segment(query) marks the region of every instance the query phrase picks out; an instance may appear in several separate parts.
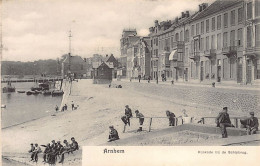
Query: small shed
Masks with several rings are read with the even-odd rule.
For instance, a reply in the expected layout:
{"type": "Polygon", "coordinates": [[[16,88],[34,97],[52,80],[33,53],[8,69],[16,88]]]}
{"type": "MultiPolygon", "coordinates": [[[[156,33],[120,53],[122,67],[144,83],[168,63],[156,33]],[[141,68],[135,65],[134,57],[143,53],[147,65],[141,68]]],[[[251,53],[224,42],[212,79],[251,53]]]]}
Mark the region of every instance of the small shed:
{"type": "Polygon", "coordinates": [[[112,80],[113,76],[113,63],[109,63],[103,62],[101,64],[97,66],[93,65],[93,83],[96,84],[110,84],[112,80]]]}

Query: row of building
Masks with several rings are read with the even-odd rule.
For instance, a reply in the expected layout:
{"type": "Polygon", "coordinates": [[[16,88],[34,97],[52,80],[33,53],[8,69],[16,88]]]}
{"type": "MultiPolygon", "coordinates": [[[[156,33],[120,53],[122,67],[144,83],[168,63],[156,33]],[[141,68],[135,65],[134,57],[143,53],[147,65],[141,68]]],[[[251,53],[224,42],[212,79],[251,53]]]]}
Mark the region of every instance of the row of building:
{"type": "Polygon", "coordinates": [[[149,35],[146,37],[139,37],[135,29],[124,29],[120,40],[121,46],[120,66],[118,74],[122,77],[132,78],[141,75],[144,79],[149,76],[153,79],[160,79],[164,78],[181,82],[223,82],[228,83],[255,84],[260,83],[260,12],[259,1],[255,0],[233,0],[229,1],[225,0],[217,0],[211,4],[204,3],[200,5],[198,11],[191,13],[188,11],[182,12],[180,16],[174,19],[160,22],[156,20],[153,27],[149,28],[149,35]]]}

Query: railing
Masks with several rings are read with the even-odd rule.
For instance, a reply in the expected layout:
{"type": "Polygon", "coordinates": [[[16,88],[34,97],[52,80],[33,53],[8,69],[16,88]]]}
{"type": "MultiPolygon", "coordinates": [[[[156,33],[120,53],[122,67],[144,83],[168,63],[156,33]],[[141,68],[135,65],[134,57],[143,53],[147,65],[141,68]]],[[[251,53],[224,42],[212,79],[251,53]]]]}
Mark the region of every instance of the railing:
{"type": "MultiPolygon", "coordinates": [[[[237,129],[239,126],[238,127],[238,123],[239,125],[238,120],[244,119],[247,117],[230,117],[231,121],[233,118],[234,122],[234,125],[237,129]]],[[[201,120],[202,124],[205,124],[205,119],[214,119],[215,121],[216,117],[202,117],[201,120]]],[[[259,119],[260,119],[260,117],[256,117],[259,119]]]]}
{"type": "Polygon", "coordinates": [[[237,50],[237,46],[227,46],[222,48],[222,53],[225,55],[232,54],[236,54],[237,50]]]}
{"type": "MultiPolygon", "coordinates": [[[[166,119],[163,121],[168,123],[169,122],[168,118],[169,119],[168,117],[144,117],[144,119],[149,119],[148,124],[148,132],[151,132],[152,128],[152,124],[153,120],[158,119],[166,119]]],[[[174,120],[174,126],[176,126],[184,124],[184,120],[180,117],[175,117],[174,120]]],[[[192,123],[193,119],[193,117],[190,117],[190,122],[188,123],[192,123]]],[[[126,128],[126,127],[125,125],[123,132],[125,132],[126,128]]],[[[135,119],[140,119],[136,117],[135,117],[131,117],[135,119]]],[[[131,126],[133,125],[131,122],[131,126]]]]}

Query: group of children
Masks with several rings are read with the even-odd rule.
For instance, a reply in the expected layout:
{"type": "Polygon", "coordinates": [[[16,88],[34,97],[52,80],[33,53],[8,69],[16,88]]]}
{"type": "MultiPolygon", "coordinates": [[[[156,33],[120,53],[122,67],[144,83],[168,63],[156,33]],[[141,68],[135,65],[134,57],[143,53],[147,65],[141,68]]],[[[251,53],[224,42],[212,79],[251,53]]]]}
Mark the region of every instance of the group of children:
{"type": "MultiPolygon", "coordinates": [[[[73,136],[71,139],[72,143],[70,145],[67,140],[65,140],[63,141],[64,145],[62,145],[60,141],[55,142],[53,139],[51,144],[49,143],[46,145],[40,145],[44,147],[45,147],[45,149],[43,153],[43,162],[46,163],[51,164],[55,164],[59,156],[60,160],[59,163],[63,163],[64,159],[64,155],[67,153],[72,153],[80,148],[77,142],[73,136]]],[[[34,145],[35,144],[31,144],[31,148],[29,151],[30,154],[31,152],[31,161],[36,162],[38,161],[38,154],[42,152],[41,148],[39,147],[37,143],[34,145]]]]}
{"type": "MultiPolygon", "coordinates": [[[[76,110],[79,106],[78,104],[76,107],[73,101],[71,101],[71,108],[72,110],[76,110]]],[[[67,104],[64,104],[64,106],[62,106],[61,112],[69,110],[68,109],[68,108],[67,104]]],[[[59,110],[59,108],[56,104],[55,109],[57,113],[59,110]]]]}

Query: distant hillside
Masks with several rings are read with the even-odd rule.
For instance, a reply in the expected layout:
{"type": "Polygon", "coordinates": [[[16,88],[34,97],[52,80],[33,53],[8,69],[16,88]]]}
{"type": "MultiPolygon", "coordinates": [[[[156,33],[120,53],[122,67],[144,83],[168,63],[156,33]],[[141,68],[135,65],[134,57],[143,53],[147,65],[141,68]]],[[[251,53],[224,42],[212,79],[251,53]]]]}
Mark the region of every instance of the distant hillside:
{"type": "Polygon", "coordinates": [[[40,60],[32,62],[28,62],[12,61],[2,61],[1,64],[1,75],[39,75],[43,74],[50,75],[60,75],[61,69],[61,64],[59,60],[54,60],[51,59],[47,60],[40,60]]]}

